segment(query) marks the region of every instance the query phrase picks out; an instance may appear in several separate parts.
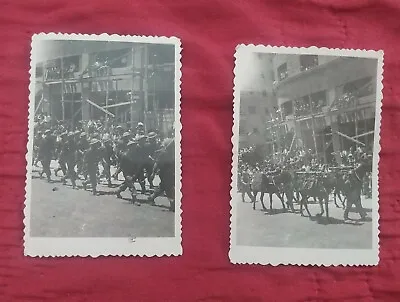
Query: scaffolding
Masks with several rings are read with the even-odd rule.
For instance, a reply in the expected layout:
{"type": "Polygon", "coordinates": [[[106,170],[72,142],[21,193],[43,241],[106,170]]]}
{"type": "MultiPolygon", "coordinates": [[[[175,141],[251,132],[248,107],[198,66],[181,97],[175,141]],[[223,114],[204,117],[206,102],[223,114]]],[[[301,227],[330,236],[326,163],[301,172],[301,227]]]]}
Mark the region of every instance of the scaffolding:
{"type": "Polygon", "coordinates": [[[304,134],[300,123],[306,122],[311,132],[313,144],[314,155],[322,158],[326,164],[327,160],[326,151],[331,144],[333,148],[333,153],[338,164],[341,164],[340,150],[342,151],[344,144],[344,139],[356,145],[367,147],[369,141],[368,137],[374,134],[374,130],[369,130],[367,123],[367,117],[360,119],[358,113],[363,110],[374,108],[375,101],[361,103],[357,93],[372,84],[368,82],[366,85],[352,92],[352,100],[344,108],[338,105],[341,99],[344,95],[336,99],[328,106],[326,111],[316,111],[312,103],[311,94],[308,95],[308,103],[310,110],[309,114],[302,116],[297,116],[294,111],[292,118],[282,117],[282,111],[278,111],[279,113],[275,118],[270,114],[269,126],[265,129],[272,135],[272,148],[273,156],[277,153],[282,153],[283,149],[282,137],[287,135],[288,131],[287,124],[292,122],[294,131],[288,152],[289,154],[295,146],[299,147],[298,143],[301,141],[300,147],[304,148],[304,134]],[[339,130],[338,116],[350,114],[354,115],[354,135],[348,135],[339,130]],[[327,117],[329,120],[330,125],[328,133],[317,133],[321,127],[316,127],[316,119],[324,120],[324,125],[323,129],[327,130],[326,119],[327,117]],[[363,127],[359,126],[359,121],[363,122],[363,127]],[[318,144],[318,136],[321,140],[321,144],[318,144]],[[319,146],[322,145],[322,151],[319,146]]]}
{"type": "MultiPolygon", "coordinates": [[[[143,121],[145,126],[147,125],[147,111],[149,98],[148,87],[148,45],[144,44],[132,45],[130,52],[131,59],[130,66],[125,69],[130,71],[117,74],[112,74],[112,63],[122,57],[113,58],[103,66],[97,67],[93,67],[90,60],[92,53],[83,53],[79,55],[82,59],[81,70],[73,73],[73,77],[66,77],[65,60],[66,56],[61,56],[56,60],[60,60],[60,67],[59,78],[55,79],[49,78],[47,72],[43,72],[43,79],[35,82],[42,86],[42,96],[35,109],[35,115],[38,113],[44,101],[50,102],[50,115],[52,115],[54,110],[53,106],[55,101],[52,95],[56,89],[56,94],[60,96],[61,108],[61,119],[63,123],[69,122],[73,130],[75,128],[78,115],[82,115],[82,121],[90,119],[93,115],[93,108],[97,109],[103,114],[105,119],[114,118],[120,113],[119,109],[129,106],[130,118],[130,126],[132,130],[135,126],[134,122],[143,121]],[[131,84],[130,91],[126,93],[127,100],[123,100],[119,103],[119,82],[128,80],[131,84]],[[105,104],[99,104],[91,97],[94,91],[94,87],[100,85],[100,83],[106,84],[103,91],[101,86],[99,93],[105,93],[105,104]],[[139,105],[140,117],[136,120],[134,119],[135,105],[139,105]],[[113,104],[110,104],[110,90],[115,91],[115,99],[113,104]],[[83,57],[86,54],[88,59],[87,67],[83,70],[83,57]],[[139,67],[134,59],[139,57],[140,63],[139,67]],[[110,82],[113,88],[115,83],[115,89],[110,89],[110,82]],[[66,95],[71,95],[70,99],[66,99],[66,95]],[[139,87],[134,86],[139,81],[139,87]],[[85,107],[90,111],[85,113],[85,107]],[[116,113],[111,113],[113,108],[116,113]],[[78,102],[81,106],[75,106],[78,102]],[[67,117],[67,105],[69,113],[67,117]],[[76,96],[80,94],[80,98],[76,96]]],[[[44,63],[48,64],[49,60],[44,63]]]]}

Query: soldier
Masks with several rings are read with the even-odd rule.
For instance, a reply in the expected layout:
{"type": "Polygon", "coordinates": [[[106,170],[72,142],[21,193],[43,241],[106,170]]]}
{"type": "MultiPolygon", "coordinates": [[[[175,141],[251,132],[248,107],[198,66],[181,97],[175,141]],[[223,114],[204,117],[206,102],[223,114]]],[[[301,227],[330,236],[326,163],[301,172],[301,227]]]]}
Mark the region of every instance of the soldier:
{"type": "Polygon", "coordinates": [[[76,143],[74,139],[74,133],[70,132],[68,135],[67,141],[64,148],[65,158],[67,166],[67,175],[63,177],[62,181],[63,181],[64,186],[66,184],[66,180],[68,177],[71,181],[72,185],[75,190],[76,186],[76,181],[75,183],[76,177],[75,167],[76,163],[76,154],[77,148],[76,143]]]}
{"type": "Polygon", "coordinates": [[[137,125],[136,130],[136,137],[142,136],[146,134],[145,133],[144,124],[141,122],[140,121],[137,125]]]}
{"type": "Polygon", "coordinates": [[[110,187],[112,186],[111,179],[111,174],[110,170],[112,163],[116,162],[116,157],[113,149],[111,140],[107,138],[104,142],[104,147],[100,150],[102,150],[102,157],[103,173],[107,180],[109,188],[110,187]]]}
{"type": "MultiPolygon", "coordinates": [[[[146,164],[147,164],[149,160],[149,156],[148,151],[146,144],[147,138],[146,136],[139,136],[136,138],[137,144],[136,155],[134,159],[134,165],[137,167],[138,171],[138,180],[141,187],[141,193],[144,194],[146,193],[145,182],[145,172],[146,164]]],[[[151,167],[151,172],[152,174],[153,170],[151,167]]],[[[149,177],[154,179],[154,176],[149,177]]]]}
{"type": "Polygon", "coordinates": [[[40,177],[42,177],[43,173],[45,173],[47,177],[48,182],[52,181],[51,180],[51,176],[50,165],[51,161],[54,151],[54,140],[51,134],[51,132],[49,129],[45,131],[44,135],[45,135],[39,147],[39,158],[41,162],[43,169],[40,173],[40,177]]]}
{"type": "Polygon", "coordinates": [[[163,148],[159,150],[156,162],[153,169],[153,173],[156,173],[157,171],[160,178],[160,184],[158,188],[148,199],[150,203],[154,204],[155,198],[159,196],[165,192],[165,196],[166,195],[170,203],[170,210],[173,211],[175,210],[175,168],[174,145],[174,139],[168,139],[164,141],[163,148]]]}
{"type": "Polygon", "coordinates": [[[121,193],[125,191],[128,187],[130,191],[132,199],[131,198],[131,203],[136,203],[136,190],[134,185],[137,175],[137,168],[134,163],[134,158],[136,157],[137,147],[136,141],[131,141],[127,144],[128,150],[122,153],[120,157],[120,167],[125,179],[119,188],[116,193],[117,198],[122,198],[121,193]]]}
{"type": "Polygon", "coordinates": [[[255,197],[252,193],[251,186],[252,180],[250,174],[249,174],[247,169],[243,168],[242,170],[241,168],[239,187],[239,191],[241,192],[242,196],[242,202],[245,202],[245,195],[247,194],[252,202],[254,202],[255,197]]]}
{"type": "Polygon", "coordinates": [[[79,137],[79,140],[77,144],[77,169],[78,175],[82,173],[85,179],[87,178],[87,175],[83,169],[84,163],[84,156],[85,152],[89,149],[90,145],[85,132],[82,132],[79,137]]]}
{"type": "Polygon", "coordinates": [[[83,185],[85,190],[88,183],[90,183],[92,188],[92,191],[93,195],[97,195],[97,176],[98,164],[101,159],[101,151],[100,153],[98,146],[99,148],[100,143],[97,139],[93,139],[90,143],[90,147],[85,153],[84,157],[84,161],[89,178],[89,180],[84,180],[83,185]]]}
{"type": "Polygon", "coordinates": [[[115,153],[118,160],[119,166],[117,167],[117,171],[115,172],[113,176],[115,180],[118,180],[118,175],[121,173],[122,169],[120,165],[121,157],[125,152],[127,149],[127,145],[131,136],[129,132],[125,132],[122,136],[120,140],[117,142],[116,147],[115,153]]]}
{"type": "Polygon", "coordinates": [[[55,176],[58,176],[58,172],[61,170],[63,172],[63,176],[66,176],[67,174],[66,161],[66,149],[65,151],[67,140],[67,133],[63,133],[60,135],[60,139],[57,144],[57,151],[56,149],[58,160],[59,166],[55,171],[55,176]]]}
{"type": "Polygon", "coordinates": [[[146,146],[147,151],[147,155],[148,155],[146,160],[145,167],[147,179],[149,183],[150,189],[154,189],[153,179],[154,181],[153,168],[155,160],[156,152],[156,151],[160,149],[160,146],[157,140],[157,134],[154,132],[150,132],[147,138],[148,140],[146,146]]]}
{"type": "Polygon", "coordinates": [[[368,156],[364,153],[361,157],[361,161],[349,174],[346,178],[345,182],[346,190],[346,197],[347,199],[346,208],[344,212],[344,219],[348,221],[348,215],[353,205],[355,205],[357,211],[362,219],[363,219],[367,216],[365,211],[362,206],[361,201],[361,192],[363,183],[363,179],[360,179],[359,175],[357,174],[356,169],[359,169],[362,165],[366,165],[368,161],[368,156]],[[360,183],[358,186],[358,182],[360,183]]]}

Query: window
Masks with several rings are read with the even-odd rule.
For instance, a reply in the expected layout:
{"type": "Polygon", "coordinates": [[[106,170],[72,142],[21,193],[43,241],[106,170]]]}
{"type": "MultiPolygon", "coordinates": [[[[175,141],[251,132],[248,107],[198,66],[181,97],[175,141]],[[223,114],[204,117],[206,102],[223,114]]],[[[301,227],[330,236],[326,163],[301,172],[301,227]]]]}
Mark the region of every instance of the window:
{"type": "Polygon", "coordinates": [[[301,55],[300,58],[300,70],[302,71],[306,71],[311,69],[318,65],[318,56],[316,55],[301,55]]]}
{"type": "Polygon", "coordinates": [[[314,112],[316,111],[317,112],[321,110],[323,106],[326,106],[327,104],[326,91],[324,90],[325,91],[320,91],[312,94],[310,95],[314,112]]]}
{"type": "Polygon", "coordinates": [[[372,77],[364,77],[366,78],[359,79],[348,83],[343,86],[343,93],[346,94],[348,93],[353,94],[359,97],[362,97],[370,95],[374,92],[372,77]]]}
{"type": "Polygon", "coordinates": [[[288,101],[284,103],[283,103],[281,107],[282,109],[283,115],[285,116],[293,114],[293,103],[292,101],[288,101]]]}
{"type": "Polygon", "coordinates": [[[248,109],[249,114],[256,114],[256,107],[254,106],[249,106],[248,109]]]}
{"type": "Polygon", "coordinates": [[[288,77],[287,67],[287,63],[284,63],[278,67],[277,71],[279,80],[283,80],[288,77]]]}

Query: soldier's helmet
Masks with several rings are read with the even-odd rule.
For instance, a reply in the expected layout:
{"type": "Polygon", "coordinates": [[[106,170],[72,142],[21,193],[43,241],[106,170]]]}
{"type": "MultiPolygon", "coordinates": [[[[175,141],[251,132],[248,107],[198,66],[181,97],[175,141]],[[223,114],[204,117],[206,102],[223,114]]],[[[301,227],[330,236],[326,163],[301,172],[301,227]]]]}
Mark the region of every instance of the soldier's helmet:
{"type": "Polygon", "coordinates": [[[140,136],[136,137],[136,141],[139,143],[143,143],[147,140],[147,136],[143,135],[138,135],[140,136]]]}
{"type": "Polygon", "coordinates": [[[124,132],[122,136],[122,138],[126,138],[130,137],[130,133],[128,132],[124,132]]]}
{"type": "Polygon", "coordinates": [[[94,146],[98,144],[100,142],[96,139],[92,139],[90,143],[91,146],[94,146]]]}
{"type": "Polygon", "coordinates": [[[68,137],[73,137],[74,135],[74,133],[73,132],[69,132],[68,135],[68,137]]]}
{"type": "Polygon", "coordinates": [[[363,153],[360,158],[362,161],[367,161],[369,158],[367,154],[365,153],[363,153]]]}
{"type": "Polygon", "coordinates": [[[80,138],[82,138],[86,137],[86,133],[84,132],[83,131],[80,135],[80,138]]]}
{"type": "Polygon", "coordinates": [[[136,143],[137,143],[135,139],[134,139],[130,141],[129,141],[127,145],[128,147],[132,147],[136,145],[136,143]]]}
{"type": "Polygon", "coordinates": [[[143,128],[144,126],[145,125],[141,122],[138,123],[136,128],[143,128]]]}
{"type": "Polygon", "coordinates": [[[47,135],[48,135],[52,132],[50,131],[52,130],[49,129],[45,130],[44,134],[47,135]]]}
{"type": "Polygon", "coordinates": [[[148,139],[153,139],[157,137],[157,134],[154,132],[150,132],[148,135],[148,139]]]}

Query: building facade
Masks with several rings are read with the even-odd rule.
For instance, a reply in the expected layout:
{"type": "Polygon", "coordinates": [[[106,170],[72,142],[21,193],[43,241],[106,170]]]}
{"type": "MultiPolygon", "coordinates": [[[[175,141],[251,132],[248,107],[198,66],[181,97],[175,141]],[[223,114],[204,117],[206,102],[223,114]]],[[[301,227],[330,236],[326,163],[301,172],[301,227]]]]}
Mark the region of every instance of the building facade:
{"type": "MultiPolygon", "coordinates": [[[[282,120],[279,126],[283,127],[285,131],[294,131],[296,145],[311,150],[329,162],[339,151],[360,145],[368,148],[372,147],[373,141],[376,94],[376,82],[377,60],[373,59],[361,58],[307,55],[272,55],[273,69],[275,74],[274,91],[277,99],[277,103],[282,113],[282,120]]],[[[334,158],[340,162],[340,155],[334,158]]]]}
{"type": "Polygon", "coordinates": [[[50,115],[56,120],[66,120],[74,124],[81,120],[99,119],[109,117],[114,117],[117,123],[135,125],[139,122],[144,122],[148,130],[157,129],[162,132],[167,133],[172,128],[174,119],[175,93],[174,89],[175,55],[174,46],[168,45],[115,43],[99,53],[98,48],[83,48],[81,53],[69,53],[64,56],[58,56],[61,52],[54,49],[54,55],[50,54],[51,60],[43,60],[38,63],[36,70],[36,105],[41,106],[40,110],[50,115]]]}
{"type": "Polygon", "coordinates": [[[272,61],[270,57],[263,54],[254,53],[248,60],[245,65],[250,69],[245,72],[247,81],[240,91],[240,111],[239,134],[239,148],[254,146],[260,146],[264,148],[268,144],[268,139],[266,129],[266,121],[273,119],[275,115],[277,104],[273,91],[274,75],[272,71],[272,61]]]}

